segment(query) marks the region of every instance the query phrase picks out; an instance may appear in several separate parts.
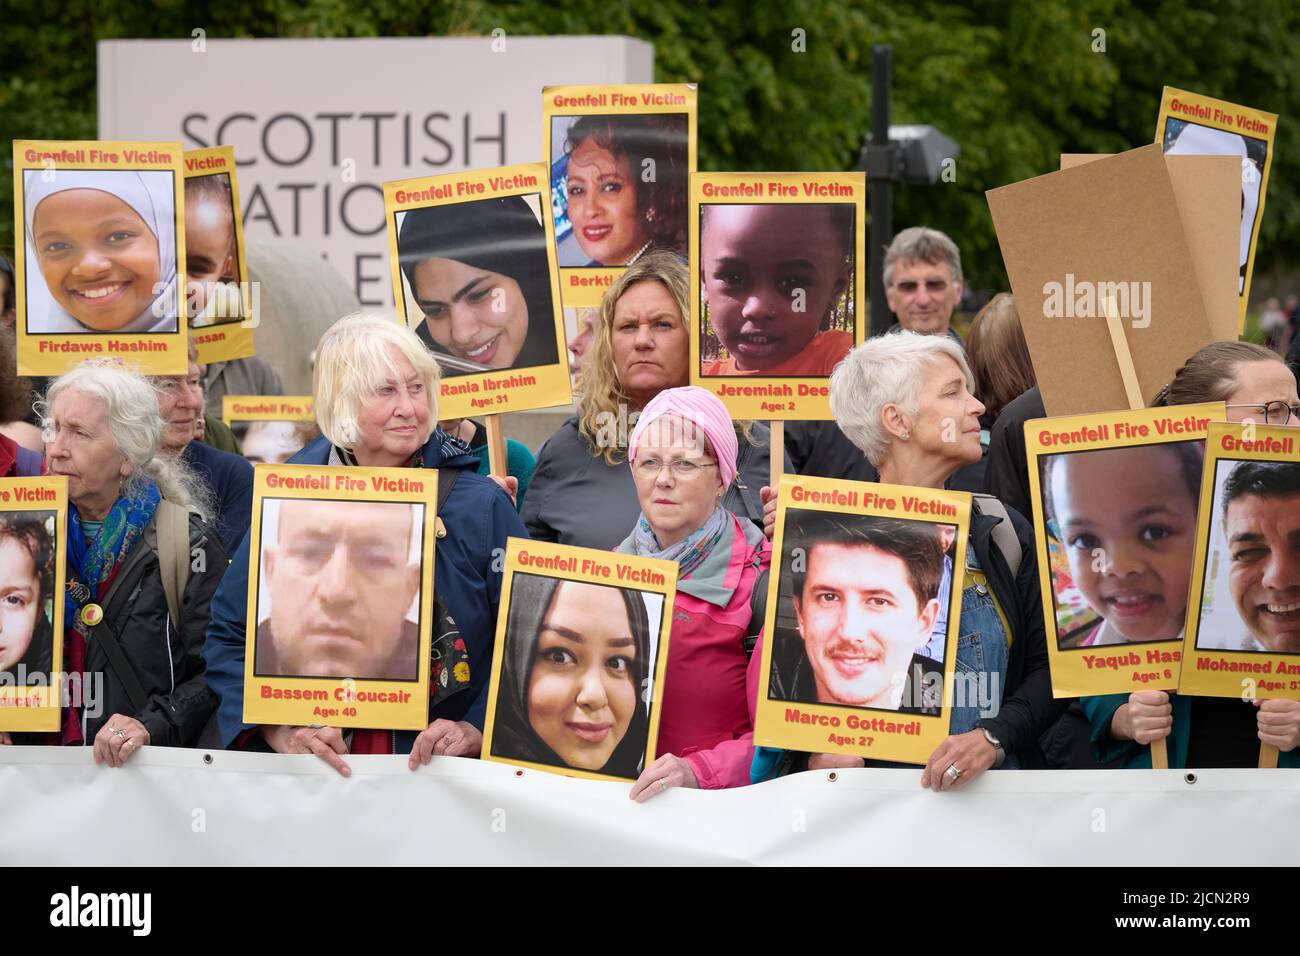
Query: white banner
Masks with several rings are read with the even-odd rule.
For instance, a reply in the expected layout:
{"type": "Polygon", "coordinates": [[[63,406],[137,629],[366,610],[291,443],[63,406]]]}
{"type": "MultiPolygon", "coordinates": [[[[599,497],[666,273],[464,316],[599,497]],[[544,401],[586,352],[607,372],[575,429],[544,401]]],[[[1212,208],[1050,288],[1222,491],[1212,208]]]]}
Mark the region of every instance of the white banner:
{"type": "Polygon", "coordinates": [[[285,756],[147,748],[118,770],[95,766],[89,749],[0,747],[0,865],[491,865],[848,864],[861,865],[1292,865],[1300,855],[1300,828],[1295,825],[1300,772],[1284,770],[1130,771],[990,772],[959,792],[938,794],[919,789],[919,770],[862,770],[807,773],[733,791],[670,791],[641,805],[630,801],[626,785],[574,779],[469,759],[439,758],[412,774],[403,757],[348,757],[354,774],[345,780],[313,756],[285,756]]]}
{"type": "Polygon", "coordinates": [[[500,31],[486,37],[210,40],[200,28],[191,40],[111,40],[98,43],[99,138],[118,140],[180,140],[186,149],[228,144],[234,145],[246,235],[250,238],[293,238],[324,254],[352,286],[363,305],[392,305],[381,183],[462,170],[542,161],[542,90],[544,86],[653,82],[653,46],[624,36],[515,37],[500,31]]]}

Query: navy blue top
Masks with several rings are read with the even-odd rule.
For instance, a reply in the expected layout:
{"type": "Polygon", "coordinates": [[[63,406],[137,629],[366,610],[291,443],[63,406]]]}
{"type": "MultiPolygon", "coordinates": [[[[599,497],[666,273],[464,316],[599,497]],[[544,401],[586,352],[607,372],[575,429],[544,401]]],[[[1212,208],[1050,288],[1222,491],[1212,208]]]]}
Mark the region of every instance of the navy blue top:
{"type": "Polygon", "coordinates": [[[182,457],[204,480],[213,494],[217,509],[214,524],[227,554],[232,554],[250,527],[254,474],[252,465],[240,456],[223,451],[193,440],[182,453],[182,457]]]}
{"type": "MultiPolygon", "coordinates": [[[[436,429],[423,451],[424,467],[461,471],[440,513],[448,533],[435,546],[434,579],[440,597],[466,644],[471,672],[470,689],[453,695],[430,708],[429,722],[441,718],[464,720],[481,729],[484,724],[507,537],[529,537],[508,496],[493,481],[477,474],[478,458],[471,454],[443,452],[447,435],[436,429]]],[[[219,697],[218,719],[223,746],[229,747],[249,725],[243,722],[243,710],[249,541],[245,534],[212,601],[210,622],[203,651],[208,685],[219,697]]],[[[322,436],[289,460],[294,464],[327,465],[331,446],[322,436]]],[[[394,752],[408,752],[417,734],[413,732],[397,732],[394,752]]]]}

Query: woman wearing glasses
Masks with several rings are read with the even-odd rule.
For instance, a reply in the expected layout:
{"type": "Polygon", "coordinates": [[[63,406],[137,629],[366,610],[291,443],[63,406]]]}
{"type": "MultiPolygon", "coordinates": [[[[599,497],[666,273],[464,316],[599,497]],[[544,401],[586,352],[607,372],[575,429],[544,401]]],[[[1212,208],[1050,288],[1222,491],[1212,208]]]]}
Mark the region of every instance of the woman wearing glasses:
{"type": "Polygon", "coordinates": [[[1163,387],[1152,402],[1152,406],[1167,406],[1222,401],[1226,403],[1228,420],[1235,422],[1252,421],[1257,424],[1300,426],[1300,403],[1295,375],[1276,352],[1256,344],[1237,341],[1212,342],[1199,350],[1178,370],[1171,382],[1163,387]]]}
{"type": "MultiPolygon", "coordinates": [[[[1166,738],[1170,768],[1256,767],[1261,742],[1280,749],[1279,766],[1300,767],[1300,702],[1274,699],[1263,701],[1171,695],[1163,691],[1142,691],[1134,693],[1085,698],[1080,702],[1092,725],[1094,750],[1099,760],[1126,767],[1151,767],[1148,746],[1154,740],[1166,738]]],[[[1275,352],[1253,343],[1226,341],[1211,343],[1194,354],[1156,396],[1153,407],[1224,401],[1229,421],[1300,427],[1300,403],[1294,374],[1275,352]]]]}
{"type": "Polygon", "coordinates": [[[750,603],[756,589],[764,586],[771,548],[759,527],[723,508],[722,497],[736,477],[738,440],[734,424],[721,400],[702,388],[690,386],[665,389],[646,405],[629,440],[628,456],[642,514],[617,551],[673,561],[679,565],[657,749],[663,755],[642,772],[630,795],[641,802],[675,785],[713,789],[747,784],[753,755],[752,727],[761,652],[757,647],[763,622],[750,603]]]}

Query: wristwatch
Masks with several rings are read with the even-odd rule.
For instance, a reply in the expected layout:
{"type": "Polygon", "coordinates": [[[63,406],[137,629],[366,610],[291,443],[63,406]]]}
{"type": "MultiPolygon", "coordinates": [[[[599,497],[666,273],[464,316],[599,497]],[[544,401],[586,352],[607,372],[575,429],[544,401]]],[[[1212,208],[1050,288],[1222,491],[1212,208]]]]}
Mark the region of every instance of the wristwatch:
{"type": "Polygon", "coordinates": [[[1005,752],[999,740],[988,729],[981,727],[980,729],[986,739],[995,749],[995,760],[993,766],[995,768],[1000,767],[1005,760],[1005,752]]]}

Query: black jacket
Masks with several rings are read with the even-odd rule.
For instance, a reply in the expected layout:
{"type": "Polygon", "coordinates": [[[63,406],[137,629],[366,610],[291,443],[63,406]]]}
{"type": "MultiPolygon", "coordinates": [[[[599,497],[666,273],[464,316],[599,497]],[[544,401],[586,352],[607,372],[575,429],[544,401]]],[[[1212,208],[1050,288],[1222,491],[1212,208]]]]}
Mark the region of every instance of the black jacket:
{"type": "Polygon", "coordinates": [[[1043,768],[1047,763],[1039,740],[1066,710],[1069,701],[1053,699],[1037,565],[1037,554],[1031,525],[1015,508],[1007,507],[1008,512],[1022,550],[1019,572],[1013,579],[1009,566],[993,542],[992,530],[1002,519],[988,515],[972,513],[970,536],[980,565],[1012,631],[1005,687],[997,716],[981,719],[978,724],[998,738],[1007,754],[1016,754],[1025,769],[1043,768]]]}
{"type": "Polygon", "coordinates": [[[1040,389],[1036,385],[1007,404],[998,415],[992,430],[984,480],[984,491],[1024,515],[1031,515],[1030,494],[1024,427],[1026,421],[1046,417],[1040,389]]]}
{"type": "Polygon", "coordinates": [[[89,700],[84,712],[84,738],[89,745],[107,720],[116,713],[136,718],[149,730],[151,746],[192,746],[216,707],[217,699],[205,683],[201,652],[209,616],[209,602],[229,562],[218,536],[194,515],[190,516],[190,574],[182,600],[182,623],[168,627],[170,617],[160,571],[156,525],[151,521],[117,575],[103,603],[106,620],[95,629],[97,633],[109,624],[144,689],[148,702],[141,712],[132,705],[125,684],[113,668],[101,641],[92,635],[86,646],[86,672],[102,676],[102,699],[89,700]]]}

